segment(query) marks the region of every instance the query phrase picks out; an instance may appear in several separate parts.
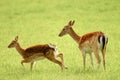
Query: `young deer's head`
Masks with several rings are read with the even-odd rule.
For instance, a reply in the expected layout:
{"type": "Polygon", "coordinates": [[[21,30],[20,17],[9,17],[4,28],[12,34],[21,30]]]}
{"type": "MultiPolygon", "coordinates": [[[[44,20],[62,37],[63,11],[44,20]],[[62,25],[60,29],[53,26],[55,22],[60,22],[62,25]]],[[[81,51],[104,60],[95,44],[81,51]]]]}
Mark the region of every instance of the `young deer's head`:
{"type": "Polygon", "coordinates": [[[69,33],[70,31],[70,30],[74,24],[76,22],[74,20],[72,21],[73,20],[69,21],[69,23],[65,26],[64,27],[60,33],[59,34],[60,38],[61,37],[69,33]]]}
{"type": "Polygon", "coordinates": [[[8,45],[8,48],[12,48],[16,46],[18,40],[18,36],[16,36],[14,40],[10,41],[12,42],[8,45]]]}

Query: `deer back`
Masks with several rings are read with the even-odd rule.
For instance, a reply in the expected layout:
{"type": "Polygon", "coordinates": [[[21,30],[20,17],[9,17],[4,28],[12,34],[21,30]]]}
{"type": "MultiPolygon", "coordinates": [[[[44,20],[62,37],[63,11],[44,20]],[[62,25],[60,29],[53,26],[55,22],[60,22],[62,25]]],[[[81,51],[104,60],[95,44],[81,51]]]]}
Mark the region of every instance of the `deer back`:
{"type": "Polygon", "coordinates": [[[49,47],[49,45],[47,44],[43,44],[45,45],[38,45],[32,46],[28,48],[25,49],[25,55],[23,56],[27,57],[31,56],[35,54],[39,53],[43,54],[43,57],[49,50],[53,50],[54,52],[54,48],[49,47]]]}

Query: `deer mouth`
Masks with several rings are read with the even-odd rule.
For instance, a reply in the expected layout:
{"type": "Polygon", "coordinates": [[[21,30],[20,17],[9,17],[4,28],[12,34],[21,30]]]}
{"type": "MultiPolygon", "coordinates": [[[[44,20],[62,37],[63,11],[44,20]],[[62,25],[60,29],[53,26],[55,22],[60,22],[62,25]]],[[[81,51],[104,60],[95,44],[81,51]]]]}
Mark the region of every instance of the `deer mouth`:
{"type": "Polygon", "coordinates": [[[62,36],[61,32],[58,36],[61,37],[62,37],[62,36]]]}
{"type": "Polygon", "coordinates": [[[61,37],[60,33],[58,36],[61,37]]]}
{"type": "Polygon", "coordinates": [[[9,44],[8,48],[12,48],[14,46],[10,46],[9,44]]]}
{"type": "Polygon", "coordinates": [[[7,47],[10,48],[10,46],[7,47]]]}

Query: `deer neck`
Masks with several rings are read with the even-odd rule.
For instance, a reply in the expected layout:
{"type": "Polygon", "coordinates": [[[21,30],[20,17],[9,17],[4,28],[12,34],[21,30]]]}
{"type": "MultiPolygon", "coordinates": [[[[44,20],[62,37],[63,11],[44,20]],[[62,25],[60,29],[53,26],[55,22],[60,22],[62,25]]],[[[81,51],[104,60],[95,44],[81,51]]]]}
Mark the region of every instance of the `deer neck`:
{"type": "Polygon", "coordinates": [[[69,34],[78,44],[79,42],[79,41],[81,37],[78,35],[76,33],[71,27],[70,30],[69,34]]]}
{"type": "Polygon", "coordinates": [[[24,54],[24,49],[22,49],[19,43],[17,43],[15,49],[16,47],[16,49],[22,57],[24,54]]]}

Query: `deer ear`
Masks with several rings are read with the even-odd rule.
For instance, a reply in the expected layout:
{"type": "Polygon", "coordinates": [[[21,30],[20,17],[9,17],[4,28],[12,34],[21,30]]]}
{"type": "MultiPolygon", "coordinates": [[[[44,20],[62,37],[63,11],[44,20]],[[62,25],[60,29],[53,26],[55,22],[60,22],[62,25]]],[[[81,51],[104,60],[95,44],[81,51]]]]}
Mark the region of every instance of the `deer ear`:
{"type": "Polygon", "coordinates": [[[18,36],[17,37],[16,35],[15,40],[18,41],[18,36]]]}
{"type": "Polygon", "coordinates": [[[73,26],[75,22],[75,20],[71,21],[73,20],[69,21],[68,25],[73,26]]]}
{"type": "Polygon", "coordinates": [[[69,25],[71,26],[72,23],[71,19],[68,24],[69,25]]]}
{"type": "Polygon", "coordinates": [[[74,19],[71,24],[72,25],[74,25],[75,21],[74,19]]]}

